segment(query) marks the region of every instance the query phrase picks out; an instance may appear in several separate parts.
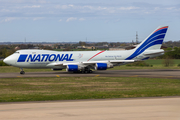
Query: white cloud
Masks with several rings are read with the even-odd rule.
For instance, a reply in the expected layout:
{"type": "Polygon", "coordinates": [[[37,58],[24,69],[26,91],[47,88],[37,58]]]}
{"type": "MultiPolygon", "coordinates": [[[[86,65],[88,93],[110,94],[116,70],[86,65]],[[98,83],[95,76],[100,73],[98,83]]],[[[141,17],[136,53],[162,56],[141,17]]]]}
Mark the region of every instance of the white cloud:
{"type": "Polygon", "coordinates": [[[10,12],[10,10],[6,9],[1,9],[0,12],[3,12],[1,13],[6,12],[10,12]]]}
{"type": "MultiPolygon", "coordinates": [[[[71,4],[67,5],[56,5],[55,8],[58,9],[68,9],[75,8],[75,6],[71,4]]],[[[77,6],[76,7],[77,9],[77,6]]]]}
{"type": "Polygon", "coordinates": [[[33,18],[33,21],[39,20],[44,18],[42,17],[35,17],[37,18],[33,18]]]}
{"type": "Polygon", "coordinates": [[[16,19],[17,18],[9,17],[11,18],[7,18],[3,21],[7,22],[11,21],[16,19]]]}
{"type": "Polygon", "coordinates": [[[32,8],[40,8],[42,6],[38,5],[33,5],[32,8]]]}
{"type": "Polygon", "coordinates": [[[77,20],[77,18],[73,17],[71,17],[67,19],[66,22],[77,20]]]}
{"type": "Polygon", "coordinates": [[[68,6],[67,5],[63,5],[59,8],[66,9],[68,9],[68,6]]]}
{"type": "Polygon", "coordinates": [[[95,9],[100,10],[106,10],[108,8],[106,7],[102,7],[100,6],[95,9]]]}
{"type": "Polygon", "coordinates": [[[75,6],[71,4],[72,5],[68,5],[68,6],[73,7],[75,6]]]}
{"type": "Polygon", "coordinates": [[[157,11],[161,8],[158,7],[155,7],[154,10],[157,11]]]}
{"type": "Polygon", "coordinates": [[[176,7],[167,7],[169,8],[165,8],[168,10],[172,10],[176,7]]]}
{"type": "Polygon", "coordinates": [[[84,21],[86,19],[82,18],[79,18],[79,21],[84,21]]]}
{"type": "Polygon", "coordinates": [[[22,8],[40,8],[42,6],[38,5],[34,5],[30,6],[25,6],[22,8]]]}
{"type": "Polygon", "coordinates": [[[39,3],[43,4],[48,3],[46,0],[38,0],[39,3]]]}
{"type": "Polygon", "coordinates": [[[3,2],[3,0],[0,0],[0,17],[6,17],[11,18],[15,17],[17,18],[19,17],[24,18],[26,17],[31,19],[32,20],[38,20],[43,18],[47,18],[54,19],[60,22],[64,20],[67,22],[76,20],[80,21],[84,21],[85,19],[83,18],[94,19],[103,19],[107,20],[112,19],[117,19],[120,15],[122,19],[125,16],[140,16],[152,14],[158,16],[158,15],[163,13],[163,16],[166,12],[170,15],[180,15],[179,9],[178,5],[168,5],[168,6],[156,4],[152,4],[145,2],[141,2],[133,3],[121,4],[121,2],[113,3],[108,3],[106,0],[105,3],[100,3],[95,4],[92,2],[85,2],[81,3],[80,1],[76,3],[73,3],[73,1],[70,5],[68,2],[64,1],[60,2],[56,1],[56,2],[52,1],[48,2],[45,0],[15,0],[17,1],[12,3],[9,1],[14,1],[12,0],[7,0],[8,2],[3,2]],[[62,19],[57,20],[56,17],[61,17],[62,19]],[[71,17],[73,16],[79,16],[77,17],[71,17]],[[169,14],[172,13],[174,14],[169,14]]]}
{"type": "Polygon", "coordinates": [[[18,18],[12,17],[9,17],[2,19],[0,22],[9,22],[15,20],[19,19],[18,18]]]}
{"type": "Polygon", "coordinates": [[[7,3],[20,4],[18,3],[22,4],[23,2],[23,4],[30,3],[34,3],[32,4],[40,3],[41,4],[50,3],[45,0],[0,0],[1,3],[7,3]]]}
{"type": "Polygon", "coordinates": [[[139,9],[139,7],[129,6],[131,7],[120,7],[119,10],[132,10],[139,9]]]}
{"type": "Polygon", "coordinates": [[[94,9],[92,6],[83,6],[83,8],[94,9]]]}

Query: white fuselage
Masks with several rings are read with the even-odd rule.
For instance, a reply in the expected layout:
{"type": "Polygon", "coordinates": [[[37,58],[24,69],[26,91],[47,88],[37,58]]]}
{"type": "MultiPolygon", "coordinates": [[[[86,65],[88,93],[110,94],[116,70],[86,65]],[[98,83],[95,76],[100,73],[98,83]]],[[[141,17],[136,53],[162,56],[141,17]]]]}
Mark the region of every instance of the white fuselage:
{"type": "MultiPolygon", "coordinates": [[[[6,63],[13,66],[23,68],[65,68],[64,66],[48,66],[48,64],[53,63],[80,63],[84,61],[99,61],[118,60],[124,60],[130,56],[134,51],[134,50],[113,51],[62,51],[62,52],[47,50],[34,50],[28,49],[30,50],[19,50],[10,56],[5,59],[6,63]],[[20,61],[20,55],[24,56],[26,57],[22,57],[20,61]]],[[[142,55],[145,53],[152,53],[161,52],[164,50],[159,50],[150,50],[146,51],[132,59],[135,60],[141,60],[147,57],[154,57],[159,56],[159,54],[148,56],[142,55]]]]}

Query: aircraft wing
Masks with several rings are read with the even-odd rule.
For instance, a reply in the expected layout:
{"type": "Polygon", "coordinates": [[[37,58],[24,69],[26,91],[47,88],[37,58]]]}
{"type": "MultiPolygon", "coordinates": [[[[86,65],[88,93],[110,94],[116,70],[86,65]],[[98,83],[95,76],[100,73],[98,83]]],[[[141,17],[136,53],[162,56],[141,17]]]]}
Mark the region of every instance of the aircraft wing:
{"type": "Polygon", "coordinates": [[[105,61],[92,61],[78,62],[67,63],[57,62],[51,63],[47,65],[47,66],[51,67],[50,66],[54,67],[55,66],[60,66],[75,65],[84,65],[82,66],[95,65],[97,63],[108,63],[112,64],[121,63],[131,63],[136,61],[134,60],[109,60],[105,61]]]}
{"type": "Polygon", "coordinates": [[[126,63],[135,62],[135,60],[109,60],[107,61],[93,61],[81,62],[84,64],[90,64],[103,63],[126,63]]]}

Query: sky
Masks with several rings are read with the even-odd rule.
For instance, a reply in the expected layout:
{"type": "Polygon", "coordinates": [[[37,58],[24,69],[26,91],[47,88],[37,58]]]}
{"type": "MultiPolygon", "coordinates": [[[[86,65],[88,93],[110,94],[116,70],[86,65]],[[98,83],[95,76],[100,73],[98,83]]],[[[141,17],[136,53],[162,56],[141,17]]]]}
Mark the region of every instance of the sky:
{"type": "Polygon", "coordinates": [[[139,41],[143,40],[150,34],[159,26],[169,26],[169,28],[164,41],[180,41],[180,0],[151,0],[147,1],[143,0],[0,0],[0,42],[24,42],[26,39],[26,42],[77,42],[81,41],[96,42],[131,42],[136,40],[136,30],[138,33],[139,41]]]}

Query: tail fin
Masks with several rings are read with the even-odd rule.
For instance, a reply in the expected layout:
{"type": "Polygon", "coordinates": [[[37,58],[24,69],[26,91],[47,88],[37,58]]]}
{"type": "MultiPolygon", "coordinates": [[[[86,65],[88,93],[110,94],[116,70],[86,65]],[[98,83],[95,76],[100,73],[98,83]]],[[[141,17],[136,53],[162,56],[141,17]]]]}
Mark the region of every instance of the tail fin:
{"type": "Polygon", "coordinates": [[[135,48],[135,52],[130,56],[127,58],[126,58],[127,60],[132,59],[137,56],[144,52],[146,50],[156,50],[160,49],[162,44],[165,37],[166,31],[167,33],[168,26],[162,26],[164,27],[159,27],[152,33],[143,41],[135,48]]]}
{"type": "Polygon", "coordinates": [[[138,45],[136,49],[147,50],[147,49],[151,50],[160,49],[164,39],[166,32],[168,28],[168,26],[163,26],[165,27],[159,27],[152,33],[143,41],[142,40],[141,44],[138,45]]]}

